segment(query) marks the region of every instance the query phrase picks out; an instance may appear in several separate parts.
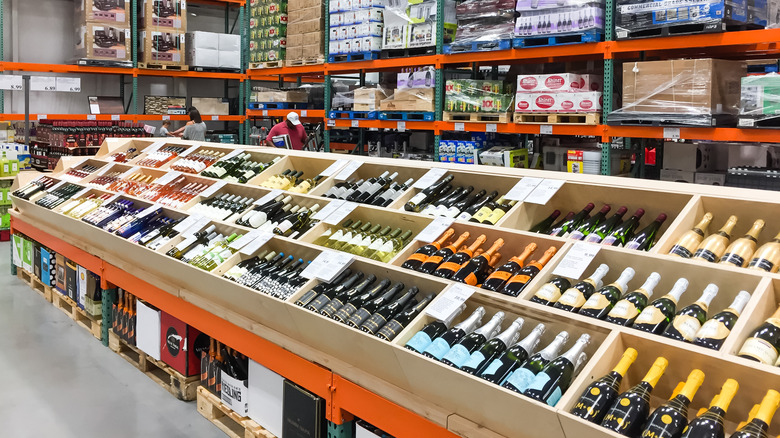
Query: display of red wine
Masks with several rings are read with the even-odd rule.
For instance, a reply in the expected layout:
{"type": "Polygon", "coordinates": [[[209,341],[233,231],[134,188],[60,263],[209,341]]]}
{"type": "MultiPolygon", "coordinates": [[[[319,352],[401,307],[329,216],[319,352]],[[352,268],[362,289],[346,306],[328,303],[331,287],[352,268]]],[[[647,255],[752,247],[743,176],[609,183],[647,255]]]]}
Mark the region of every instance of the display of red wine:
{"type": "Polygon", "coordinates": [[[539,233],[613,246],[618,246],[642,251],[646,251],[652,248],[660,234],[660,230],[667,217],[664,213],[659,214],[653,221],[640,229],[640,222],[646,211],[640,207],[629,218],[624,220],[625,216],[629,210],[624,205],[613,211],[611,205],[604,205],[594,213],[595,204],[589,203],[578,212],[571,211],[561,219],[561,210],[554,210],[549,216],[532,226],[529,231],[539,233]]]}

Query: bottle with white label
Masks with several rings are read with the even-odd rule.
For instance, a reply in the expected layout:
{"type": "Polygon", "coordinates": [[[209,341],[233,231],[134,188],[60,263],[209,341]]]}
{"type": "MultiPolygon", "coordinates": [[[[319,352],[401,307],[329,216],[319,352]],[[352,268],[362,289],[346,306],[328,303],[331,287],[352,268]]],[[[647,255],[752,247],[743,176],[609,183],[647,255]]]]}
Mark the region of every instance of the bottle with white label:
{"type": "Polygon", "coordinates": [[[675,314],[677,304],[681,296],[686,290],[689,284],[688,280],[684,278],[680,278],[675,283],[670,291],[665,295],[655,300],[644,308],[631,326],[636,329],[647,332],[657,334],[661,334],[669,323],[675,314]]]}
{"type": "Polygon", "coordinates": [[[556,337],[547,347],[531,356],[523,365],[509,375],[502,384],[503,387],[522,394],[530,385],[536,375],[555,358],[558,356],[560,351],[568,340],[569,336],[568,332],[562,331],[556,337]]]}
{"type": "Polygon", "coordinates": [[[697,332],[693,343],[711,349],[718,350],[722,346],[750,298],[750,294],[744,290],[739,292],[729,307],[707,320],[697,332]]]}
{"type": "Polygon", "coordinates": [[[426,347],[422,354],[427,357],[439,360],[456,344],[467,335],[474,331],[481,322],[486,310],[481,305],[466,319],[441,335],[432,341],[430,345],[426,347]]]}
{"type": "Polygon", "coordinates": [[[500,334],[487,342],[476,351],[473,352],[466,363],[460,367],[461,370],[473,375],[480,375],[488,366],[491,363],[506,351],[509,346],[516,343],[524,322],[523,318],[518,317],[515,321],[500,334]]]}
{"type": "Polygon", "coordinates": [[[535,376],[529,386],[523,393],[524,395],[547,404],[550,406],[555,406],[570,385],[574,378],[577,370],[577,363],[581,364],[585,361],[581,358],[585,348],[590,344],[590,334],[583,334],[568,351],[551,362],[535,376]]]}
{"type": "Polygon", "coordinates": [[[564,292],[554,305],[554,307],[567,311],[576,312],[584,305],[587,300],[596,290],[601,288],[603,283],[603,278],[609,271],[609,266],[605,264],[601,264],[590,277],[576,284],[564,292]]]}
{"type": "Polygon", "coordinates": [[[599,319],[605,318],[614,305],[620,298],[627,289],[627,283],[634,277],[635,273],[633,268],[628,267],[624,270],[616,281],[603,287],[598,291],[590,296],[578,313],[582,315],[599,319]]]}
{"type": "Polygon", "coordinates": [[[640,288],[628,293],[614,305],[605,319],[608,322],[624,326],[630,326],[647,305],[654,289],[660,281],[661,277],[657,272],[652,272],[645,282],[640,288]]]}
{"type": "Polygon", "coordinates": [[[687,342],[693,342],[698,331],[705,322],[707,318],[707,312],[709,305],[718,293],[718,287],[714,284],[709,284],[705,289],[701,297],[694,303],[684,308],[677,312],[671,323],[665,329],[663,336],[674,339],[687,342]]]}
{"type": "Polygon", "coordinates": [[[442,363],[458,368],[464,365],[469,359],[472,353],[479,349],[490,339],[497,335],[500,329],[500,326],[505,317],[505,312],[498,311],[486,324],[467,335],[459,342],[452,347],[441,359],[442,363]]]}

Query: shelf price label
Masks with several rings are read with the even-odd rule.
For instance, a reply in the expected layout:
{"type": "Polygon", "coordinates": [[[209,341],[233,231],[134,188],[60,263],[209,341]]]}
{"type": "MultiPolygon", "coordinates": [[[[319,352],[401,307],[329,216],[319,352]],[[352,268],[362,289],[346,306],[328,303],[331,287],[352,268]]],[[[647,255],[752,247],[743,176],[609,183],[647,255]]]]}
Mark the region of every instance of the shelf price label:
{"type": "Polygon", "coordinates": [[[663,137],[669,139],[680,139],[680,128],[663,128],[663,137]]]}
{"type": "Polygon", "coordinates": [[[327,126],[331,127],[335,127],[336,126],[335,119],[328,119],[327,122],[327,126]]]}
{"type": "Polygon", "coordinates": [[[229,159],[244,153],[244,149],[235,149],[223,157],[221,157],[219,161],[225,161],[229,159]]]}
{"type": "Polygon", "coordinates": [[[497,132],[497,124],[486,124],[485,128],[485,132],[497,132]]]}
{"type": "Polygon", "coordinates": [[[267,116],[269,115],[268,110],[263,110],[262,112],[262,116],[267,116]]]}
{"type": "Polygon", "coordinates": [[[141,218],[145,217],[154,212],[163,208],[162,205],[156,203],[152,205],[143,210],[136,215],[136,218],[141,218]]]}
{"type": "Polygon", "coordinates": [[[465,124],[463,123],[455,123],[454,126],[454,130],[457,131],[464,131],[465,129],[465,124]]]}
{"type": "Polygon", "coordinates": [[[300,113],[300,117],[307,117],[307,110],[301,110],[300,113]]]}
{"type": "Polygon", "coordinates": [[[111,115],[111,120],[114,121],[119,121],[121,117],[119,116],[121,115],[111,115]]]}
{"type": "Polygon", "coordinates": [[[540,125],[540,134],[543,134],[552,135],[553,131],[553,127],[552,125],[548,125],[544,124],[546,125],[540,125]]]}
{"type": "Polygon", "coordinates": [[[309,279],[318,279],[324,282],[330,282],[345,270],[354,260],[353,255],[344,252],[325,250],[312,261],[307,268],[302,271],[300,275],[309,279]]]}
{"type": "Polygon", "coordinates": [[[200,217],[195,223],[188,228],[181,234],[185,239],[190,237],[204,229],[210,222],[210,218],[206,217],[200,217]]]}
{"type": "Polygon", "coordinates": [[[247,243],[243,247],[239,249],[239,253],[244,254],[242,255],[250,256],[256,252],[260,248],[273,238],[274,234],[270,232],[264,231],[254,230],[245,236],[245,237],[257,232],[256,236],[251,239],[253,240],[247,240],[247,243]]]}
{"type": "Polygon", "coordinates": [[[61,92],[81,92],[81,78],[56,77],[56,91],[61,92]]]}
{"type": "Polygon", "coordinates": [[[48,115],[46,114],[38,114],[37,118],[39,122],[48,118],[48,115]]]}
{"type": "Polygon", "coordinates": [[[313,219],[323,221],[340,208],[347,201],[343,200],[335,200],[328,203],[325,207],[318,211],[313,215],[313,219]]]}
{"type": "Polygon", "coordinates": [[[444,168],[432,168],[412,185],[413,188],[421,189],[425,189],[429,187],[437,181],[446,174],[447,170],[444,168]]]}
{"type": "Polygon", "coordinates": [[[207,189],[200,193],[201,198],[208,198],[212,196],[219,190],[223,188],[227,183],[226,181],[221,180],[216,182],[207,188],[207,189]]]}
{"type": "Polygon", "coordinates": [[[49,193],[51,193],[58,189],[60,187],[64,185],[68,181],[63,180],[53,186],[46,191],[49,193]]]}
{"type": "Polygon", "coordinates": [[[431,243],[444,233],[452,224],[454,222],[454,218],[444,217],[437,217],[422,230],[414,239],[426,243],[431,243]]]}
{"type": "Polygon", "coordinates": [[[95,171],[95,176],[100,176],[105,174],[108,170],[112,168],[115,163],[110,163],[106,165],[103,168],[96,172],[95,171]]]}
{"type": "Polygon", "coordinates": [[[163,121],[170,121],[171,119],[170,115],[163,115],[162,118],[163,121]]]}
{"type": "Polygon", "coordinates": [[[179,158],[182,158],[187,156],[196,150],[201,146],[197,145],[194,145],[184,151],[180,154],[179,153],[179,158]]]}
{"type": "Polygon", "coordinates": [[[22,76],[12,75],[0,75],[0,89],[5,90],[20,91],[24,88],[23,84],[23,80],[22,76]]]}
{"type": "Polygon", "coordinates": [[[264,196],[260,198],[253,203],[253,205],[262,205],[274,199],[283,193],[283,190],[279,189],[275,189],[270,192],[264,196]]]}
{"type": "Polygon", "coordinates": [[[359,205],[355,202],[345,201],[334,212],[329,215],[324,219],[322,221],[328,224],[335,225],[339,224],[343,220],[359,205]]]}
{"type": "Polygon", "coordinates": [[[450,288],[440,294],[425,310],[426,314],[438,320],[446,320],[464,304],[476,290],[464,284],[453,284],[450,288]]]}
{"type": "Polygon", "coordinates": [[[212,116],[211,115],[211,120],[214,121],[218,121],[220,120],[220,116],[216,115],[212,116]]]}
{"type": "Polygon", "coordinates": [[[546,205],[549,201],[562,186],[565,182],[564,180],[544,179],[536,187],[523,201],[526,202],[543,205],[546,205]]]}
{"type": "Polygon", "coordinates": [[[598,253],[600,249],[600,245],[583,242],[576,242],[553,271],[553,275],[576,279],[580,278],[598,253]]]}
{"type": "Polygon", "coordinates": [[[397,122],[397,130],[401,132],[405,131],[406,129],[406,122],[402,121],[398,121],[400,122],[397,122]]]}
{"type": "Polygon", "coordinates": [[[30,91],[57,91],[57,78],[52,76],[30,76],[30,91]]]}
{"type": "Polygon", "coordinates": [[[352,120],[351,123],[351,127],[356,128],[360,127],[359,126],[359,120],[352,120]]]}
{"type": "Polygon", "coordinates": [[[92,120],[96,120],[96,115],[87,115],[87,120],[94,121],[92,120]]]}
{"type": "Polygon", "coordinates": [[[335,180],[345,180],[351,176],[363,163],[362,161],[351,161],[336,175],[335,180]]]}
{"type": "Polygon", "coordinates": [[[187,230],[197,222],[203,218],[203,216],[198,214],[193,215],[188,217],[180,222],[172,229],[178,233],[182,233],[187,230]]]}
{"type": "Polygon", "coordinates": [[[333,163],[327,168],[319,174],[326,178],[331,176],[347,164],[350,161],[346,159],[339,159],[333,163]]]}
{"type": "Polygon", "coordinates": [[[520,202],[524,201],[529,194],[544,180],[542,178],[530,177],[523,177],[503,198],[520,202]]]}

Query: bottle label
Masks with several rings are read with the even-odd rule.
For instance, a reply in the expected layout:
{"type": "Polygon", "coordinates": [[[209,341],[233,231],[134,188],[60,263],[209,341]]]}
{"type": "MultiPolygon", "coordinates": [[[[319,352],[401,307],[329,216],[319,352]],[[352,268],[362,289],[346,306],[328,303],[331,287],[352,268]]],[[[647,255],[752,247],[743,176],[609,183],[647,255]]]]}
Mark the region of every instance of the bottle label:
{"type": "Polygon", "coordinates": [[[482,222],[485,218],[489,217],[492,212],[492,211],[489,207],[485,206],[486,207],[483,207],[472,216],[472,218],[480,222],[482,222]]]}
{"type": "Polygon", "coordinates": [[[558,301],[561,297],[561,291],[558,287],[551,283],[547,283],[538,289],[535,294],[535,297],[550,303],[554,303],[558,301]]]}
{"type": "Polygon", "coordinates": [[[371,315],[369,319],[362,323],[362,327],[364,327],[374,333],[386,324],[387,320],[382,315],[377,313],[378,314],[371,315]]]}
{"type": "Polygon", "coordinates": [[[440,264],[443,259],[443,257],[434,255],[427,258],[424,263],[427,264],[434,264],[438,266],[438,264],[440,264]]]}
{"type": "Polygon", "coordinates": [[[635,325],[638,324],[648,324],[655,325],[661,323],[666,317],[661,310],[654,306],[650,306],[644,308],[635,321],[635,325]]]}
{"type": "Polygon", "coordinates": [[[631,241],[627,243],[626,242],[625,248],[634,250],[638,249],[643,242],[639,241],[631,241]]]}
{"type": "Polygon", "coordinates": [[[763,270],[767,272],[772,272],[774,265],[770,260],[764,259],[754,258],[749,265],[750,268],[757,268],[763,270]]]}
{"type": "Polygon", "coordinates": [[[473,273],[469,273],[463,280],[463,283],[473,286],[476,286],[478,282],[478,279],[476,275],[472,272],[473,273]]]}
{"type": "Polygon", "coordinates": [[[496,279],[504,281],[508,280],[512,275],[512,273],[508,271],[494,271],[488,278],[488,280],[492,279],[496,279]]]}
{"type": "Polygon", "coordinates": [[[424,352],[431,345],[432,341],[427,333],[419,330],[405,345],[405,346],[413,349],[420,353],[424,352]]]}
{"type": "Polygon", "coordinates": [[[507,212],[500,208],[496,208],[485,221],[491,224],[495,225],[506,213],[507,212]]]}
{"type": "Polygon", "coordinates": [[[712,251],[705,249],[700,249],[695,252],[694,257],[695,258],[701,258],[710,262],[716,262],[717,260],[717,256],[712,251]]]}
{"type": "Polygon", "coordinates": [[[572,288],[565,291],[558,301],[560,304],[577,309],[581,307],[585,304],[586,300],[582,292],[576,289],[572,288]]]}
{"type": "Polygon", "coordinates": [[[276,227],[282,232],[286,232],[291,228],[293,224],[291,221],[287,220],[286,220],[282,222],[276,227]]]}
{"type": "Polygon", "coordinates": [[[687,248],[683,246],[679,245],[674,245],[668,254],[672,254],[688,259],[693,257],[693,253],[687,248]]]}
{"type": "Polygon", "coordinates": [[[771,343],[759,338],[750,338],[745,341],[738,354],[740,356],[746,356],[757,360],[762,363],[772,365],[778,360],[778,351],[771,343]]]}
{"type": "MultiPolygon", "coordinates": [[[[312,290],[310,290],[307,292],[296,301],[295,304],[299,306],[303,306],[309,302],[318,294],[312,290]]],[[[230,271],[227,273],[230,274],[230,271]]]]}
{"type": "Polygon", "coordinates": [[[673,321],[672,325],[686,341],[693,342],[696,334],[701,327],[701,324],[697,318],[689,315],[678,315],[673,321]]]}
{"type": "Polygon", "coordinates": [[[604,245],[607,245],[614,246],[617,241],[618,243],[618,241],[617,237],[613,236],[610,235],[610,236],[605,237],[601,243],[604,245]]]}
{"type": "Polygon", "coordinates": [[[730,330],[723,322],[711,319],[704,324],[699,330],[696,334],[696,339],[703,339],[724,340],[730,334],[730,330]]]}
{"type": "Polygon", "coordinates": [[[494,374],[503,364],[503,362],[499,359],[494,359],[490,364],[484,371],[481,376],[486,376],[494,374]]]}
{"type": "Polygon", "coordinates": [[[581,240],[586,236],[581,231],[577,230],[568,235],[568,238],[575,240],[581,240]]]}
{"type": "MultiPolygon", "coordinates": [[[[409,261],[413,261],[424,262],[430,257],[422,253],[414,253],[406,260],[409,261]]],[[[375,249],[377,248],[373,248],[369,247],[369,249],[375,249]]],[[[374,247],[373,243],[371,246],[374,247]]]]}
{"type": "Polygon", "coordinates": [[[440,360],[446,355],[451,348],[449,344],[445,340],[438,338],[431,342],[429,346],[423,351],[433,356],[435,359],[440,360]]]}
{"type": "Polygon", "coordinates": [[[737,254],[733,253],[730,253],[723,256],[720,261],[721,263],[725,262],[733,265],[737,267],[744,267],[745,259],[737,254]]]}
{"type": "Polygon", "coordinates": [[[507,283],[507,285],[516,283],[520,283],[524,284],[528,282],[530,280],[530,276],[528,275],[516,275],[510,279],[507,283]]]}
{"type": "Polygon", "coordinates": [[[484,355],[480,351],[476,351],[471,354],[470,358],[465,362],[462,368],[468,368],[476,370],[479,366],[485,359],[484,355]]]}
{"type": "Polygon", "coordinates": [[[393,340],[401,330],[405,327],[395,320],[392,320],[386,324],[377,332],[377,336],[381,337],[389,341],[393,340]]]}
{"type": "Polygon", "coordinates": [[[611,304],[610,303],[606,296],[600,293],[595,293],[590,296],[588,300],[584,304],[582,309],[592,309],[599,310],[604,309],[611,304]]]}
{"type": "Polygon", "coordinates": [[[425,200],[427,196],[424,192],[420,192],[410,199],[409,203],[415,205],[416,205],[425,200]]]}
{"type": "Polygon", "coordinates": [[[357,310],[354,304],[348,303],[342,307],[335,313],[334,317],[337,319],[346,323],[350,316],[357,310]]]}
{"type": "Polygon", "coordinates": [[[453,218],[460,213],[459,209],[453,206],[448,208],[444,211],[443,210],[442,215],[446,217],[453,218]]]}
{"type": "Polygon", "coordinates": [[[361,308],[349,317],[348,322],[355,326],[355,327],[359,327],[365,320],[371,316],[370,312],[363,308],[361,308]]]}
{"type": "Polygon", "coordinates": [[[551,379],[548,374],[544,372],[539,372],[534,378],[528,386],[528,390],[534,390],[539,391],[543,390],[545,386],[551,379]]]}
{"type": "Polygon", "coordinates": [[[457,368],[461,368],[470,358],[470,352],[462,345],[456,343],[446,354],[443,358],[453,363],[457,368]]]}
{"type": "Polygon", "coordinates": [[[628,320],[636,316],[638,312],[635,304],[627,300],[622,300],[617,303],[609,313],[608,316],[612,318],[617,318],[624,319],[628,320]]]}
{"type": "Polygon", "coordinates": [[[586,242],[594,243],[598,243],[602,241],[601,237],[596,233],[595,232],[591,232],[584,240],[586,242]]]}
{"type": "Polygon", "coordinates": [[[526,390],[533,380],[535,376],[531,371],[525,368],[519,368],[510,375],[506,380],[506,384],[510,384],[517,390],[521,392],[526,390]]]}
{"type": "MultiPolygon", "coordinates": [[[[386,242],[381,238],[377,238],[368,246],[367,251],[370,250],[377,250],[382,247],[382,245],[386,242]]],[[[406,260],[417,260],[419,259],[414,257],[417,256],[422,256],[426,258],[428,257],[421,254],[414,254],[411,256],[406,260]]]]}
{"type": "Polygon", "coordinates": [[[441,265],[437,270],[442,270],[455,272],[459,269],[461,265],[453,262],[446,262],[441,265]]]}
{"type": "Polygon", "coordinates": [[[465,212],[461,212],[456,218],[458,220],[468,220],[473,216],[465,212]]]}

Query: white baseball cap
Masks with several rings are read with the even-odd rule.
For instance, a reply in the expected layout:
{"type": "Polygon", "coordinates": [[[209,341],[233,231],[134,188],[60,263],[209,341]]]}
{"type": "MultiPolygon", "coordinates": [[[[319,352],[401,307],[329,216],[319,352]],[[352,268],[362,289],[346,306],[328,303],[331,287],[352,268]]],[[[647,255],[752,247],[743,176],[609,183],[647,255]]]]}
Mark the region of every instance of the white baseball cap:
{"type": "Polygon", "coordinates": [[[287,120],[288,120],[294,125],[299,125],[301,124],[298,114],[294,112],[290,112],[287,116],[287,120]]]}

